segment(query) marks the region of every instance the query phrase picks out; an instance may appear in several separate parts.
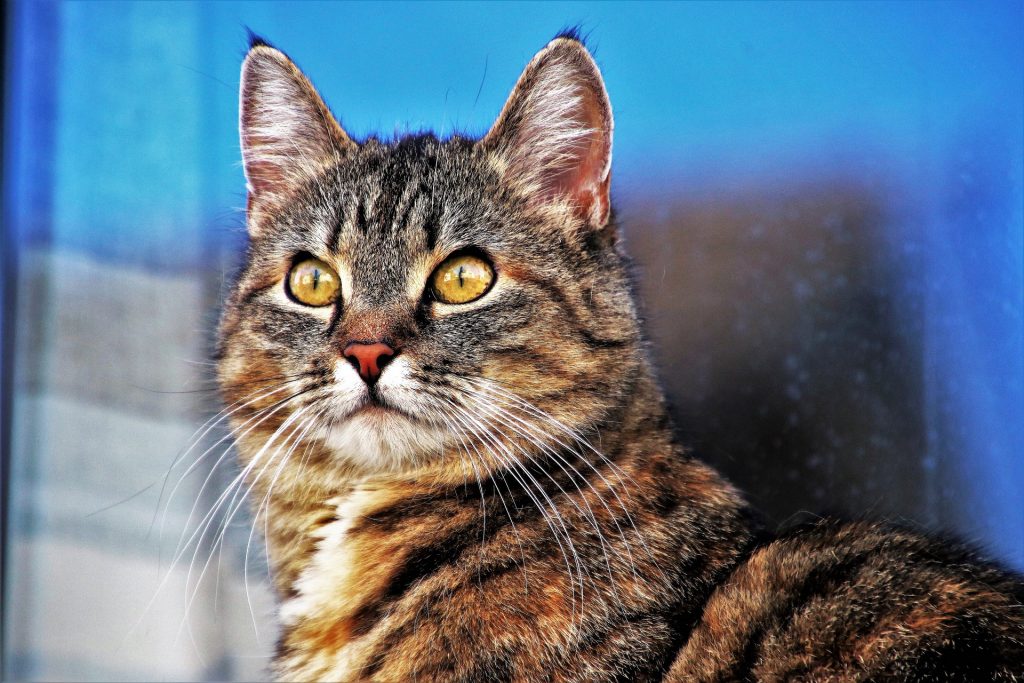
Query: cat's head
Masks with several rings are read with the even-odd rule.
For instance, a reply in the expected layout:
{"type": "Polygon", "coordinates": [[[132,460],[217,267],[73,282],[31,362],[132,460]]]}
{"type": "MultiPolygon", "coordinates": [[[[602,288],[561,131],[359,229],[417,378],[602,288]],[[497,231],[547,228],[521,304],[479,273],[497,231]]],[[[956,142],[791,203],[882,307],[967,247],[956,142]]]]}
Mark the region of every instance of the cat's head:
{"type": "Polygon", "coordinates": [[[249,248],[246,263],[225,309],[221,329],[219,379],[237,432],[260,436],[254,443],[309,444],[347,467],[362,471],[403,470],[458,454],[472,458],[474,467],[494,467],[593,428],[607,419],[642,368],[635,313],[610,214],[611,110],[599,69],[581,42],[569,34],[554,39],[529,62],[492,129],[481,140],[416,135],[385,142],[372,138],[360,143],[348,136],[307,79],[286,55],[256,39],[242,65],[240,133],[248,191],[249,248]]]}

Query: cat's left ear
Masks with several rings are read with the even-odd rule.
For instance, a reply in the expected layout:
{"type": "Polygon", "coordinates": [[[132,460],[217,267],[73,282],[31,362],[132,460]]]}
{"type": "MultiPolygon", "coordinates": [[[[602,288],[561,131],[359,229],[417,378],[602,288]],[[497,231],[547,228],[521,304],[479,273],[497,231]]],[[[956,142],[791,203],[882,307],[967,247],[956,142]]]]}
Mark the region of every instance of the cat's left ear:
{"type": "Polygon", "coordinates": [[[255,36],[242,67],[240,94],[240,136],[243,162],[249,194],[249,231],[257,231],[260,222],[258,214],[281,205],[295,189],[327,165],[339,159],[355,145],[341,127],[308,79],[286,55],[255,36]]]}
{"type": "Polygon", "coordinates": [[[613,124],[612,110],[599,69],[584,45],[573,34],[555,38],[536,55],[523,72],[496,122],[480,144],[499,158],[505,176],[524,190],[531,201],[542,204],[563,203],[590,227],[598,230],[608,224],[610,209],[609,197],[613,124]]]}

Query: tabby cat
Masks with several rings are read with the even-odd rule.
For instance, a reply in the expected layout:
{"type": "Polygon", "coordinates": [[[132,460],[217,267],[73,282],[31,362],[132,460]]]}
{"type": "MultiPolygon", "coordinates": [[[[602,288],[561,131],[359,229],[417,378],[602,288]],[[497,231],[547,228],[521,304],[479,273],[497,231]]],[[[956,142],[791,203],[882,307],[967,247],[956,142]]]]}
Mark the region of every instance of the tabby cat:
{"type": "Polygon", "coordinates": [[[763,532],[740,493],[674,442],[666,407],[648,361],[609,199],[613,115],[599,70],[577,35],[554,38],[527,66],[492,129],[480,140],[419,134],[388,141],[351,139],[288,56],[255,38],[241,70],[240,121],[250,241],[245,265],[225,307],[220,331],[219,377],[259,522],[265,526],[282,627],[273,673],[282,680],[471,681],[825,681],[1024,680],[1024,582],[958,547],[878,523],[823,521],[775,536],[763,532]]]}

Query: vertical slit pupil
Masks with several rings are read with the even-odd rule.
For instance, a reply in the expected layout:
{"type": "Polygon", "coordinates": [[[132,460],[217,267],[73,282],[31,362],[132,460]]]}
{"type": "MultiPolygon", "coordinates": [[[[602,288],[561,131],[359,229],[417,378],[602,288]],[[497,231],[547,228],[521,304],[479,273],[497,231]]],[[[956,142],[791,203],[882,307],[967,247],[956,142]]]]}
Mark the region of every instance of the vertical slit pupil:
{"type": "Polygon", "coordinates": [[[312,284],[314,290],[317,289],[320,277],[320,270],[315,268],[313,271],[313,280],[312,284]]]}
{"type": "Polygon", "coordinates": [[[460,285],[460,288],[464,286],[463,278],[463,274],[465,269],[465,267],[460,265],[458,271],[458,277],[460,285]]]}

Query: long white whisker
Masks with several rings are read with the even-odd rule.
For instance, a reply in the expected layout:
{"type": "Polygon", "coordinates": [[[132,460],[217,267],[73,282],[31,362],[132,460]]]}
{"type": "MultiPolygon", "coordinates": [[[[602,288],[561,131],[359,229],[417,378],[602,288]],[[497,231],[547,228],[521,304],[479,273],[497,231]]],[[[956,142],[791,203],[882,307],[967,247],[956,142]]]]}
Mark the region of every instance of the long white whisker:
{"type": "Polygon", "coordinates": [[[452,407],[457,411],[451,417],[464,425],[473,436],[478,439],[490,454],[493,460],[497,460],[503,467],[505,472],[518,482],[525,494],[529,497],[551,531],[563,557],[572,589],[572,604],[575,612],[576,597],[575,583],[572,570],[565,547],[562,542],[559,532],[544,506],[526,483],[513,469],[510,463],[505,460],[490,444],[498,444],[495,440],[483,431],[483,426],[475,426],[468,421],[473,419],[462,407],[452,403],[452,407]]]}
{"type": "MultiPolygon", "coordinates": [[[[524,474],[531,479],[552,508],[564,530],[566,528],[561,513],[538,480],[528,470],[527,463],[533,460],[530,454],[518,443],[508,439],[508,435],[499,427],[495,427],[492,421],[485,416],[480,416],[483,422],[512,444],[526,458],[525,462],[517,457],[505,446],[504,451],[509,461],[514,465],[518,465],[524,474]]],[[[580,507],[576,502],[551,474],[545,470],[541,470],[543,474],[557,487],[562,496],[566,500],[583,516],[587,517],[587,511],[580,507]]],[[[566,529],[566,539],[580,570],[581,591],[584,576],[593,583],[593,578],[588,571],[584,570],[580,559],[573,542],[566,529]]],[[[605,544],[600,528],[591,511],[590,517],[593,525],[601,540],[603,549],[605,544]]],[[[602,555],[608,563],[607,553],[602,555]]],[[[611,569],[609,564],[608,569],[611,578],[611,569]]]]}
{"type": "Polygon", "coordinates": [[[492,444],[493,448],[488,449],[494,457],[506,467],[506,471],[517,481],[545,519],[563,555],[573,590],[573,603],[575,612],[575,581],[566,548],[571,552],[578,570],[580,596],[581,618],[584,605],[583,594],[585,572],[580,558],[573,544],[564,520],[540,483],[524,468],[518,470],[532,481],[552,512],[554,517],[549,517],[545,510],[545,506],[533,493],[531,488],[517,473],[516,460],[503,444],[487,430],[484,424],[464,407],[453,403],[457,413],[470,422],[470,430],[479,438],[492,444]],[[561,535],[552,520],[556,520],[561,528],[561,535]],[[565,544],[561,541],[565,538],[565,544]]]}
{"type": "MultiPolygon", "coordinates": [[[[126,634],[122,644],[132,635],[141,624],[148,614],[156,600],[172,576],[175,568],[177,564],[186,552],[188,547],[202,530],[204,525],[204,521],[216,511],[216,505],[203,519],[196,530],[183,545],[179,540],[179,545],[167,571],[155,590],[153,595],[142,612],[139,618],[126,634]]],[[[279,403],[265,415],[259,416],[259,420],[250,429],[268,419],[288,402],[301,394],[301,393],[286,399],[279,403]]],[[[197,494],[197,499],[190,513],[189,518],[182,536],[186,533],[200,496],[197,494]]],[[[219,463],[230,449],[230,445],[217,461],[219,463]]],[[[224,493],[221,497],[227,494],[234,484],[228,486],[224,493]]],[[[209,480],[209,475],[203,485],[204,489],[209,480]]],[[[245,474],[239,474],[239,478],[245,474]]]]}
{"type": "MultiPolygon", "coordinates": [[[[489,396],[498,400],[503,396],[517,406],[567,434],[576,442],[583,446],[610,467],[626,497],[633,503],[628,487],[623,482],[623,476],[633,485],[637,485],[633,478],[588,442],[581,434],[552,417],[526,400],[502,388],[489,379],[465,378],[498,396],[489,396]]],[[[618,488],[612,485],[596,467],[574,449],[552,436],[556,443],[579,456],[581,461],[594,471],[615,498],[625,517],[655,568],[661,571],[658,561],[636,526],[632,516],[618,492],[618,488]]],[[[635,569],[632,556],[630,561],[635,569]]]]}
{"type": "MultiPolygon", "coordinates": [[[[261,399],[263,397],[253,397],[267,387],[261,387],[224,408],[216,413],[200,426],[188,439],[189,446],[175,457],[162,478],[162,482],[153,516],[147,536],[152,529],[160,512],[160,507],[170,475],[176,466],[194,450],[208,433],[232,414],[261,399]]],[[[287,386],[283,383],[276,388],[271,390],[270,394],[282,390],[287,386]]],[[[166,518],[167,507],[165,507],[160,530],[166,518]]],[[[190,468],[181,478],[187,477],[192,468],[190,468]]],[[[205,457],[205,453],[198,458],[196,462],[205,457]]],[[[176,485],[172,492],[172,496],[177,487],[176,485]]],[[[170,504],[170,498],[167,504],[168,508],[170,504]]]]}
{"type": "MultiPolygon", "coordinates": [[[[204,453],[203,457],[231,437],[236,441],[241,439],[281,409],[289,402],[307,392],[301,391],[253,413],[239,428],[245,427],[244,431],[238,434],[231,433],[220,439],[204,453]]],[[[231,443],[219,457],[204,480],[196,496],[175,551],[176,555],[182,547],[182,539],[187,532],[203,492],[216,471],[217,467],[231,449],[231,443]]]]}
{"type": "MultiPolygon", "coordinates": [[[[635,563],[629,543],[616,517],[601,494],[589,479],[582,474],[576,467],[559,452],[540,439],[551,436],[544,432],[537,426],[520,418],[510,411],[499,406],[484,403],[485,408],[499,413],[514,421],[519,427],[512,425],[508,426],[529,440],[536,446],[556,460],[563,472],[569,474],[564,467],[571,469],[574,474],[584,481],[597,498],[611,519],[623,542],[634,577],[638,577],[635,563]],[[530,437],[536,434],[539,438],[530,437]]],[[[608,489],[615,493],[612,486],[591,463],[578,452],[564,445],[555,438],[555,440],[572,453],[594,471],[608,489]]],[[[513,404],[503,401],[499,397],[484,395],[472,390],[470,393],[482,398],[497,400],[507,406],[514,408],[513,404]]],[[[619,506],[631,521],[630,513],[619,498],[619,506]]]]}
{"type": "MultiPolygon", "coordinates": [[[[484,543],[486,538],[486,527],[487,507],[482,482],[482,476],[475,463],[472,459],[467,448],[465,450],[467,457],[470,457],[470,464],[474,472],[480,495],[480,503],[482,516],[481,547],[484,543]]],[[[449,429],[455,433],[464,446],[465,444],[462,438],[462,433],[440,410],[437,414],[445,423],[449,429]]]]}
{"type": "MultiPolygon", "coordinates": [[[[248,566],[250,547],[261,510],[266,508],[266,514],[265,519],[269,517],[270,510],[269,506],[273,489],[284,467],[287,463],[298,444],[302,442],[310,430],[329,407],[325,405],[313,415],[302,422],[299,426],[300,431],[281,460],[263,499],[257,507],[243,557],[243,583],[252,620],[257,639],[259,639],[259,632],[249,589],[248,566]]],[[[266,559],[269,567],[270,561],[269,547],[265,547],[266,559]]],[[[265,540],[269,535],[269,531],[265,526],[264,531],[265,540]]],[[[256,482],[250,486],[250,492],[256,482]]],[[[223,532],[220,540],[223,544],[223,532]]]]}
{"type": "MultiPolygon", "coordinates": [[[[486,517],[486,509],[484,505],[485,494],[483,490],[481,473],[477,468],[472,454],[467,446],[464,429],[453,423],[444,413],[439,411],[437,414],[456,435],[461,444],[462,449],[465,453],[476,476],[476,481],[480,492],[482,512],[486,517]]],[[[525,569],[526,565],[525,552],[522,546],[521,534],[516,526],[512,515],[497,483],[495,483],[495,490],[505,511],[519,546],[524,570],[524,578],[526,585],[526,590],[528,594],[528,577],[525,569]]],[[[483,457],[471,440],[469,443],[480,459],[483,467],[483,457]]],[[[450,400],[446,399],[446,403],[451,404],[450,400]]]]}
{"type": "MultiPolygon", "coordinates": [[[[179,487],[189,475],[195,471],[206,458],[219,445],[231,437],[230,428],[227,434],[221,437],[189,465],[174,484],[168,497],[160,521],[160,529],[156,538],[163,540],[164,528],[167,521],[167,515],[179,487]]],[[[288,388],[285,384],[274,388],[258,396],[245,399],[229,411],[223,413],[219,419],[207,428],[183,454],[173,463],[165,476],[165,483],[173,468],[198,445],[207,434],[221,422],[232,415],[244,410],[260,400],[288,388]]],[[[265,409],[254,412],[247,422],[259,417],[265,409]]],[[[160,496],[164,496],[164,490],[162,486],[160,496]]],[[[159,500],[157,507],[159,511],[159,500]]]]}
{"type": "MultiPolygon", "coordinates": [[[[515,419],[512,414],[498,406],[490,406],[479,400],[479,405],[497,420],[513,431],[513,433],[526,439],[535,446],[552,457],[554,462],[575,486],[586,509],[584,510],[546,470],[545,475],[554,483],[559,490],[581,514],[589,519],[599,540],[612,591],[617,601],[621,606],[610,560],[609,548],[602,529],[590,504],[575,478],[570,474],[569,470],[585,482],[604,506],[618,530],[632,565],[632,559],[627,540],[610,510],[600,494],[586,478],[582,476],[577,469],[556,451],[537,439],[525,430],[509,422],[504,416],[515,419]]],[[[517,448],[529,459],[530,454],[516,443],[517,448]]],[[[634,577],[636,575],[634,564],[634,577]]]]}
{"type": "MultiPolygon", "coordinates": [[[[240,438],[251,430],[247,430],[240,435],[235,435],[232,429],[227,434],[219,439],[202,453],[179,478],[167,499],[159,529],[158,538],[162,538],[168,510],[178,489],[184,481],[212,451],[229,439],[240,438]]],[[[230,449],[230,444],[211,468],[198,493],[184,528],[187,529],[195,512],[195,508],[201,498],[202,493],[216,468],[230,449]]],[[[246,427],[262,416],[267,411],[280,405],[275,403],[270,406],[257,410],[239,426],[239,429],[246,427]]],[[[225,417],[251,405],[256,402],[285,388],[282,386],[253,399],[224,416],[225,417]]]]}
{"type": "MultiPolygon", "coordinates": [[[[234,481],[237,482],[242,481],[244,476],[254,468],[255,464],[261,459],[263,455],[273,444],[277,438],[281,434],[304,412],[302,408],[287,417],[266,442],[234,481]]],[[[209,516],[209,521],[204,525],[200,539],[196,544],[186,579],[186,586],[190,585],[195,563],[202,539],[211,526],[214,518],[213,514],[209,516]]],[[[180,636],[181,629],[188,621],[190,610],[193,603],[198,594],[198,587],[207,568],[212,560],[212,552],[210,557],[204,565],[196,584],[196,589],[186,605],[185,614],[178,632],[180,636]]],[[[234,487],[235,482],[218,497],[212,512],[220,509],[226,499],[230,489],[234,487]]],[[[223,524],[230,524],[230,516],[223,524]]],[[[266,469],[267,464],[264,464],[262,471],[266,469]]]]}
{"type": "MultiPolygon", "coordinates": [[[[492,393],[502,397],[516,404],[525,411],[543,420],[568,436],[575,442],[587,449],[609,466],[620,480],[624,477],[636,486],[635,480],[615,463],[607,458],[601,451],[596,448],[577,430],[565,424],[520,396],[502,387],[496,381],[480,378],[465,377],[464,379],[492,393]]],[[[576,452],[573,448],[559,441],[558,443],[569,450],[576,452]]],[[[623,487],[624,494],[629,497],[629,491],[627,487],[623,487]]]]}

